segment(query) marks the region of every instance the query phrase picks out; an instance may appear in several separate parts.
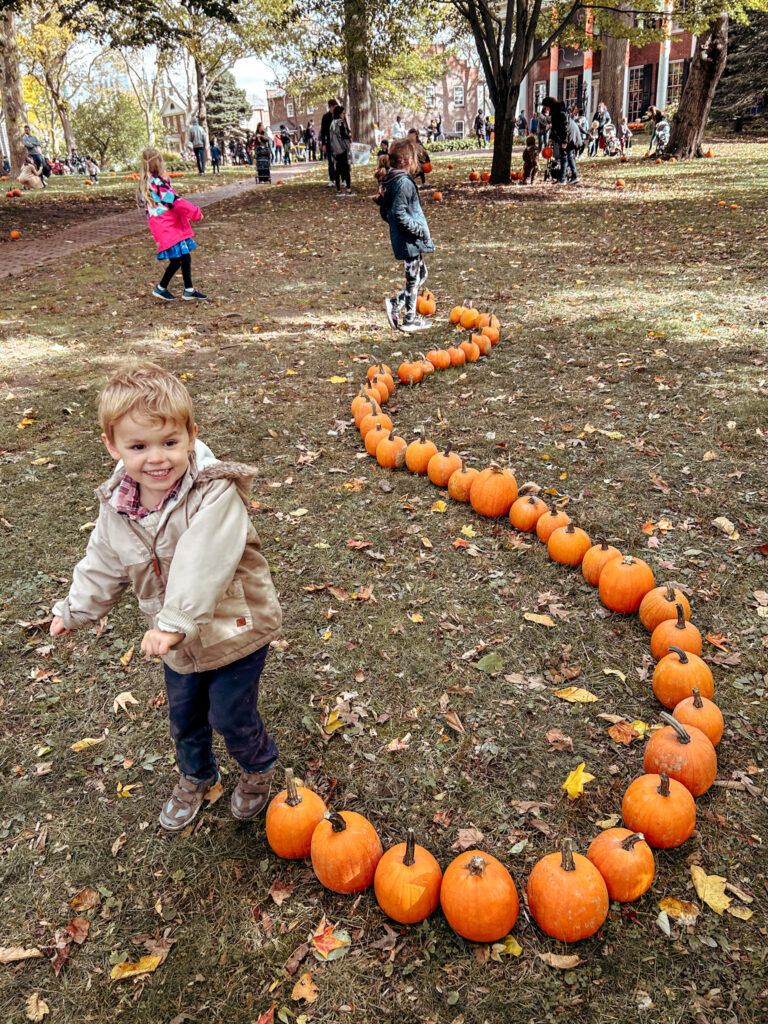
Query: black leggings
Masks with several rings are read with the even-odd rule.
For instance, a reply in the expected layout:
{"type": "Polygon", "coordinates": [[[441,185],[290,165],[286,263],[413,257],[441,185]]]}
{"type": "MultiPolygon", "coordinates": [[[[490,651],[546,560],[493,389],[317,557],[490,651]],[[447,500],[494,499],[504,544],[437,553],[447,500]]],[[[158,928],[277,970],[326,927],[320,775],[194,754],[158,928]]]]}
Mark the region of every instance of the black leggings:
{"type": "Polygon", "coordinates": [[[341,190],[342,180],[350,190],[351,186],[351,174],[348,156],[348,152],[344,152],[334,157],[335,180],[337,191],[341,190]]]}
{"type": "Polygon", "coordinates": [[[160,287],[167,288],[171,280],[178,270],[181,268],[185,288],[191,289],[193,286],[191,272],[191,256],[188,252],[179,257],[174,257],[169,260],[168,266],[160,282],[160,287]]]}

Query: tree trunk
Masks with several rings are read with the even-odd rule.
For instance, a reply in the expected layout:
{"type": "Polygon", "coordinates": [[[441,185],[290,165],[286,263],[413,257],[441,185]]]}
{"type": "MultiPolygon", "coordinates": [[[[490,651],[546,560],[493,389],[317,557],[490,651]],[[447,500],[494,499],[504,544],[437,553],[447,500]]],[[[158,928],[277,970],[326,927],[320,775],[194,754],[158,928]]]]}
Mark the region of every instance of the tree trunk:
{"type": "Polygon", "coordinates": [[[0,96],[2,100],[2,109],[8,134],[10,150],[9,158],[14,176],[18,174],[26,158],[26,150],[22,142],[25,113],[15,22],[15,15],[10,10],[0,11],[0,96]]]}
{"type": "MultiPolygon", "coordinates": [[[[600,60],[599,87],[598,101],[605,103],[614,124],[618,126],[620,119],[623,115],[623,109],[626,69],[626,50],[627,42],[626,38],[618,38],[603,34],[601,38],[603,43],[600,60]]],[[[616,10],[616,15],[629,23],[629,17],[616,10]]]]}
{"type": "Polygon", "coordinates": [[[707,120],[717,86],[726,63],[728,36],[729,14],[724,12],[708,26],[704,33],[698,36],[695,53],[677,111],[672,122],[670,136],[665,155],[683,159],[703,156],[701,144],[707,120]]]}
{"type": "Polygon", "coordinates": [[[199,124],[207,131],[207,96],[208,88],[206,72],[201,60],[196,56],[194,60],[196,83],[196,91],[197,113],[199,124]]]}
{"type": "Polygon", "coordinates": [[[75,148],[73,133],[69,116],[68,105],[66,101],[61,95],[51,79],[50,75],[46,74],[46,83],[53,102],[55,106],[63,131],[67,155],[75,148]]]}
{"type": "Polygon", "coordinates": [[[490,183],[509,185],[510,177],[515,128],[515,115],[520,88],[519,83],[510,87],[507,92],[506,106],[498,105],[494,102],[495,111],[493,152],[490,183]]]}
{"type": "Polygon", "coordinates": [[[366,6],[366,0],[344,0],[344,38],[347,69],[347,82],[348,104],[347,117],[353,140],[370,145],[375,145],[375,106],[369,66],[368,39],[368,22],[366,6]]]}

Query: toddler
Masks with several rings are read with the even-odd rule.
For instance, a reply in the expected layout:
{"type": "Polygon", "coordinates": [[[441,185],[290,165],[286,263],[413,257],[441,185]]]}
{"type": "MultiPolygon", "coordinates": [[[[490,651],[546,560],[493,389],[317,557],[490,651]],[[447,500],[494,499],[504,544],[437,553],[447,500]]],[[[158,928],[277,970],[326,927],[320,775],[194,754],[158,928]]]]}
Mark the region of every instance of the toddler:
{"type": "Polygon", "coordinates": [[[523,163],[524,183],[532,185],[539,171],[539,156],[536,136],[530,133],[526,138],[526,146],[523,152],[523,163]]]}
{"type": "Polygon", "coordinates": [[[155,240],[158,250],[157,260],[169,260],[168,266],[161,280],[152,292],[154,296],[168,302],[175,297],[167,288],[176,271],[181,267],[184,284],[183,298],[187,300],[205,299],[206,295],[193,288],[191,272],[191,253],[197,247],[190,222],[202,220],[201,209],[177,194],[170,184],[161,153],[155,149],[147,148],[142,153],[139,187],[140,199],[146,208],[149,228],[155,240]]]}
{"type": "Polygon", "coordinates": [[[409,334],[430,328],[433,322],[416,314],[417,292],[429,276],[422,254],[434,252],[434,246],[419,199],[417,187],[412,177],[419,169],[417,151],[410,139],[397,139],[389,147],[389,169],[380,181],[379,195],[375,196],[382,218],[389,223],[391,241],[395,258],[404,262],[405,286],[396,297],[385,299],[386,316],[391,326],[409,334]]]}
{"type": "Polygon", "coordinates": [[[196,817],[208,789],[220,778],[212,747],[212,729],[218,730],[242,770],[231,798],[231,811],[237,819],[251,819],[266,806],[278,751],[257,710],[259,681],[270,642],[280,636],[281,610],[260,541],[248,517],[248,497],[255,468],[237,463],[221,462],[199,441],[190,396],[181,383],[156,365],[144,364],[118,373],[105,387],[98,407],[102,441],[117,465],[111,478],[97,490],[100,510],[83,559],[75,568],[69,595],[54,606],[50,632],[53,637],[98,621],[110,611],[124,590],[131,585],[148,625],[140,646],[145,655],[163,658],[171,730],[181,777],[161,810],[160,823],[166,831],[180,831],[196,817]]]}

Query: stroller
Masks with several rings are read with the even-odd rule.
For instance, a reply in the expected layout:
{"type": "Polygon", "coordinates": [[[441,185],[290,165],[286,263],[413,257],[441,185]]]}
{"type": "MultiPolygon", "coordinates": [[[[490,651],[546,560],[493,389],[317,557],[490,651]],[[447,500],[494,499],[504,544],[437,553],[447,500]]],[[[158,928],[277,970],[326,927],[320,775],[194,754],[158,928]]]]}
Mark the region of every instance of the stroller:
{"type": "Polygon", "coordinates": [[[656,156],[662,156],[669,142],[670,136],[670,126],[666,118],[662,118],[655,126],[655,134],[656,156]]]}
{"type": "Polygon", "coordinates": [[[614,157],[619,156],[621,152],[621,147],[615,126],[609,122],[604,125],[603,132],[604,150],[605,156],[614,157]]]}

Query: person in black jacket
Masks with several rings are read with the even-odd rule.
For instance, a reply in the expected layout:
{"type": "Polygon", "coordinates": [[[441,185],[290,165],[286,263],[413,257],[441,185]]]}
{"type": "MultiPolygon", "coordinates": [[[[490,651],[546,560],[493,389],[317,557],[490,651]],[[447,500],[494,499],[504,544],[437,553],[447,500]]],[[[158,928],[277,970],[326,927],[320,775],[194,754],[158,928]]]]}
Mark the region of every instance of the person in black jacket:
{"type": "Polygon", "coordinates": [[[553,150],[553,157],[559,164],[559,170],[552,173],[553,181],[560,182],[564,181],[567,137],[568,116],[562,103],[553,97],[549,96],[543,100],[542,110],[550,116],[550,130],[549,143],[553,150]]]}
{"type": "Polygon", "coordinates": [[[337,101],[332,98],[328,100],[328,110],[323,116],[321,120],[319,139],[321,144],[324,148],[328,164],[329,186],[335,186],[335,172],[334,161],[330,146],[330,127],[335,115],[335,110],[338,105],[337,101]]]}

